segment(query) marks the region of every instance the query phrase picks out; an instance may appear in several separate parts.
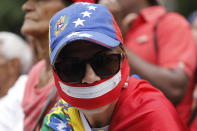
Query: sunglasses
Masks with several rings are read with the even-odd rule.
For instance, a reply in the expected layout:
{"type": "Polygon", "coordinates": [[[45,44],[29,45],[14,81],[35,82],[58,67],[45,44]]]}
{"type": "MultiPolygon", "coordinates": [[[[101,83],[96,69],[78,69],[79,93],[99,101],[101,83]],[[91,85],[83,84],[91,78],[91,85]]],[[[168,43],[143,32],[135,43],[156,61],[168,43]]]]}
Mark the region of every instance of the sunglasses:
{"type": "Polygon", "coordinates": [[[77,83],[81,82],[85,75],[86,71],[86,65],[89,64],[90,64],[96,74],[97,75],[102,79],[106,78],[115,74],[120,70],[120,66],[122,54],[98,54],[93,57],[89,59],[86,59],[86,60],[74,57],[66,57],[62,58],[60,62],[55,63],[54,69],[62,81],[69,83],[77,83]]]}

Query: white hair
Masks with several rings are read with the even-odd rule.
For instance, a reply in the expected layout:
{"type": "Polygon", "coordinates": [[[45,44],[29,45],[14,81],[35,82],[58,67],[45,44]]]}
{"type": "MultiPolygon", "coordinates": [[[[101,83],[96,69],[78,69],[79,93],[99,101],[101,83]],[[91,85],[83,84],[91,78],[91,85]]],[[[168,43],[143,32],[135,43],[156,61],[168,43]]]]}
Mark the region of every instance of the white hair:
{"type": "Polygon", "coordinates": [[[7,59],[17,58],[19,59],[22,66],[21,67],[21,73],[27,73],[29,70],[32,64],[32,51],[29,45],[19,36],[15,34],[8,32],[0,32],[0,55],[4,56],[7,59]]]}

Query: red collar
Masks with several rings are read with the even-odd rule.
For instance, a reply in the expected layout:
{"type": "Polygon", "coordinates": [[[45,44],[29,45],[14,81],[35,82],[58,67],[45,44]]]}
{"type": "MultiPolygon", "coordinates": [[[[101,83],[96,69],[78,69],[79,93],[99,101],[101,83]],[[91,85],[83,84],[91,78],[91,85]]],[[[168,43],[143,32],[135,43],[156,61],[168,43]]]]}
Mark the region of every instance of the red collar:
{"type": "Polygon", "coordinates": [[[160,6],[152,6],[141,10],[139,14],[139,17],[141,17],[147,22],[152,22],[156,20],[161,16],[166,13],[166,9],[164,7],[160,6]]]}

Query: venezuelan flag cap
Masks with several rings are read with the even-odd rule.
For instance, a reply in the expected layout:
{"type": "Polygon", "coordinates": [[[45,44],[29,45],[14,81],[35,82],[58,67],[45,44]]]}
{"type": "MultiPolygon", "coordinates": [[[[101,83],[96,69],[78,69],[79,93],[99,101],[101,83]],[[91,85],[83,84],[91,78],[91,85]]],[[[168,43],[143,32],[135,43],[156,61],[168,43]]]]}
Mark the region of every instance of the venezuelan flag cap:
{"type": "Polygon", "coordinates": [[[68,7],[63,9],[53,16],[50,22],[50,36],[49,34],[50,40],[50,44],[49,46],[51,51],[50,54],[50,58],[51,64],[54,64],[59,52],[60,52],[63,47],[72,42],[78,40],[85,40],[90,41],[96,44],[98,44],[107,48],[112,48],[116,47],[120,45],[120,43],[123,43],[121,32],[114,19],[112,15],[109,11],[106,6],[99,4],[95,4],[83,2],[79,2],[77,3],[72,5],[68,7]]]}

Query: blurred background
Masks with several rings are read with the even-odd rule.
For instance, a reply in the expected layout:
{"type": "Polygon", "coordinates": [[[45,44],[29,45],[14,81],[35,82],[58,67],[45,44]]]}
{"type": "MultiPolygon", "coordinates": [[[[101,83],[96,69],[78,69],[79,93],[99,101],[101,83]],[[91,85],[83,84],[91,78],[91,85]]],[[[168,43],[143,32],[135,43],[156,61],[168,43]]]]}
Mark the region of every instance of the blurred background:
{"type": "MultiPolygon", "coordinates": [[[[20,34],[20,28],[22,24],[24,13],[21,9],[22,4],[27,0],[0,0],[0,31],[8,31],[20,34]]],[[[197,0],[164,0],[164,5],[171,11],[175,11],[180,13],[186,17],[187,18],[189,14],[195,10],[197,10],[197,0]]]]}
{"type": "Polygon", "coordinates": [[[7,31],[14,32],[18,34],[20,33],[20,28],[22,24],[23,20],[24,13],[21,9],[22,4],[27,0],[0,0],[0,31],[7,31]]]}

